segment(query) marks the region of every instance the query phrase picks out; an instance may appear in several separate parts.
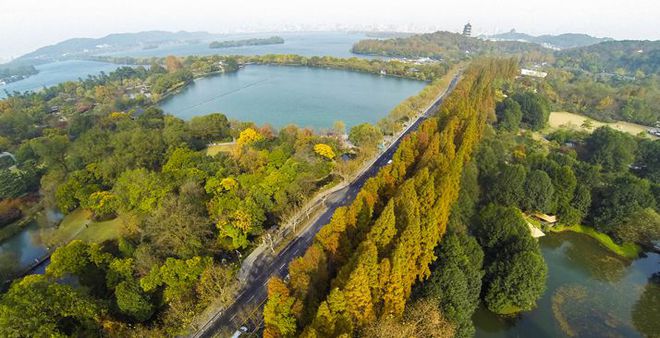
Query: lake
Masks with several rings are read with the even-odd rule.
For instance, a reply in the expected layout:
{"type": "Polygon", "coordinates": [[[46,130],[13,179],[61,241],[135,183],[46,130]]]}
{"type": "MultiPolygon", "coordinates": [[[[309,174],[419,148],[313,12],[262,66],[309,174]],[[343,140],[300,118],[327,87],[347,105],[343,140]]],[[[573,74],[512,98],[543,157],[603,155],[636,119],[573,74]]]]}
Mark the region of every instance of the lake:
{"type": "MultiPolygon", "coordinates": [[[[192,44],[165,45],[154,49],[138,49],[109,53],[104,55],[142,57],[176,55],[180,56],[195,55],[210,55],[214,54],[227,55],[295,54],[306,56],[366,57],[350,53],[351,46],[359,40],[366,38],[366,34],[358,33],[334,32],[300,32],[296,33],[239,34],[223,35],[217,40],[243,39],[257,37],[266,37],[274,35],[282,36],[285,40],[285,44],[240,47],[219,49],[212,49],[208,47],[209,41],[203,41],[192,44]]],[[[55,62],[35,67],[41,72],[26,79],[8,84],[0,87],[0,99],[6,96],[4,90],[11,92],[33,91],[68,81],[75,81],[81,78],[85,78],[89,75],[96,75],[103,71],[107,73],[116,70],[120,65],[108,63],[76,60],[55,62]]]]}
{"type": "Polygon", "coordinates": [[[154,56],[163,57],[169,55],[185,56],[190,55],[252,55],[275,54],[295,54],[305,56],[363,57],[369,57],[350,53],[352,45],[358,41],[368,37],[363,33],[329,32],[285,32],[281,33],[265,33],[231,34],[220,36],[214,40],[221,41],[257,38],[265,38],[275,35],[282,37],[285,41],[283,44],[263,45],[213,49],[208,47],[212,39],[189,44],[165,45],[152,49],[135,49],[108,53],[103,55],[118,56],[149,57],[154,56]]]}
{"type": "Polygon", "coordinates": [[[251,65],[237,72],[199,79],[179,93],[163,101],[160,106],[166,112],[185,119],[214,112],[221,112],[230,118],[262,124],[267,123],[278,128],[292,123],[302,127],[323,128],[331,128],[334,121],[343,120],[348,127],[365,122],[375,123],[383,117],[402,100],[420,91],[426,84],[425,82],[340,70],[285,66],[251,65]]]}
{"type": "Polygon", "coordinates": [[[51,63],[35,66],[39,73],[22,80],[10,83],[0,87],[0,99],[6,97],[5,90],[11,94],[15,91],[21,92],[28,91],[33,91],[52,86],[68,81],[76,81],[80,78],[85,78],[89,75],[96,75],[102,72],[109,73],[116,69],[121,65],[101,62],[74,60],[64,61],[51,63]]]}
{"type": "Polygon", "coordinates": [[[548,267],[547,289],[534,310],[520,314],[513,318],[504,318],[493,314],[482,307],[472,316],[477,329],[476,338],[505,337],[533,337],[537,338],[552,337],[642,337],[649,333],[660,334],[660,276],[657,276],[654,283],[650,282],[650,277],[655,273],[660,272],[660,254],[648,253],[646,257],[630,261],[621,258],[611,253],[594,240],[583,234],[567,233],[551,234],[540,239],[541,250],[548,267]]]}

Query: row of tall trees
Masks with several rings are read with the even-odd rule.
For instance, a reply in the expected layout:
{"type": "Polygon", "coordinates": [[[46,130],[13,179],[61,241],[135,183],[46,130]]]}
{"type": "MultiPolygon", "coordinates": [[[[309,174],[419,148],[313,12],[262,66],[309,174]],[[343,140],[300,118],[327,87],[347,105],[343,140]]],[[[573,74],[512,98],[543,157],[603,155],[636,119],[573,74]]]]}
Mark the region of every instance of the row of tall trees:
{"type": "Polygon", "coordinates": [[[304,256],[290,263],[288,283],[274,277],[269,283],[269,299],[263,312],[266,326],[264,335],[270,337],[301,335],[308,337],[350,335],[363,329],[379,319],[398,318],[403,315],[414,284],[430,275],[430,265],[435,259],[434,249],[444,234],[451,207],[457,197],[463,165],[469,159],[489,115],[494,113],[494,85],[503,79],[513,77],[517,70],[515,60],[484,59],[473,63],[466,71],[461,82],[444,104],[438,116],[425,121],[418,130],[405,138],[397,150],[390,165],[382,168],[377,175],[368,180],[351,205],[337,209],[329,224],[323,227],[304,256]]]}

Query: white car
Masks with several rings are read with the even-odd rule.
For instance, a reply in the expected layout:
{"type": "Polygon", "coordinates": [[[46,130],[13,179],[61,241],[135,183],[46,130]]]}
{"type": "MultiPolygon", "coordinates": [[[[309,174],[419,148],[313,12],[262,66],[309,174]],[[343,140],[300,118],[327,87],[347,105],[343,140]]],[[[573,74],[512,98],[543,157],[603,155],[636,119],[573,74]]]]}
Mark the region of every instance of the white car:
{"type": "Polygon", "coordinates": [[[247,333],[248,329],[247,327],[243,326],[242,326],[237,330],[235,331],[231,337],[232,338],[237,338],[243,334],[243,333],[247,333]]]}
{"type": "Polygon", "coordinates": [[[387,164],[391,164],[393,162],[391,158],[390,160],[387,161],[387,164]]]}

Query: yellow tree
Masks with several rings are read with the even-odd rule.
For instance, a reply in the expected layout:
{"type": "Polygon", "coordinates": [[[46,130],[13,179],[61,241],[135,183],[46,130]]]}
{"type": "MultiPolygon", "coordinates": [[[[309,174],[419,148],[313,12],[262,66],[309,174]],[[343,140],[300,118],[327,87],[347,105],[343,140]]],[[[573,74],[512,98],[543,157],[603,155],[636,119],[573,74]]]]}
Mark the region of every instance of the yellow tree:
{"type": "Polygon", "coordinates": [[[268,285],[268,301],[264,308],[264,325],[265,323],[264,337],[293,337],[296,332],[296,320],[292,313],[292,307],[295,300],[289,294],[289,289],[281,279],[274,277],[269,280],[268,285]]]}
{"type": "Polygon", "coordinates": [[[314,145],[314,151],[319,155],[326,158],[331,160],[335,158],[335,154],[333,150],[329,145],[321,143],[314,145]]]}
{"type": "Polygon", "coordinates": [[[241,131],[241,132],[237,141],[237,142],[239,146],[250,145],[263,139],[263,136],[256,131],[255,129],[251,128],[246,128],[245,130],[241,131]]]}

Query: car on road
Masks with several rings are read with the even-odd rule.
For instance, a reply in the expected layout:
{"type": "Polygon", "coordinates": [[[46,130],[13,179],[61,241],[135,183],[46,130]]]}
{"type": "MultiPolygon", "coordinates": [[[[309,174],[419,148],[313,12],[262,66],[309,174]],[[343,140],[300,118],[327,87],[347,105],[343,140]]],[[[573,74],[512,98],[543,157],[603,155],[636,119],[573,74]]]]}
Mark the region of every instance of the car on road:
{"type": "Polygon", "coordinates": [[[248,331],[248,328],[244,326],[242,326],[237,330],[235,331],[231,337],[232,338],[237,338],[248,331]]]}
{"type": "Polygon", "coordinates": [[[387,161],[387,164],[390,164],[394,161],[391,159],[387,161]]]}

